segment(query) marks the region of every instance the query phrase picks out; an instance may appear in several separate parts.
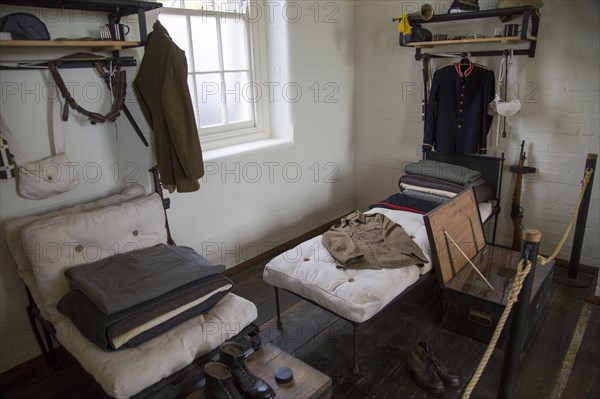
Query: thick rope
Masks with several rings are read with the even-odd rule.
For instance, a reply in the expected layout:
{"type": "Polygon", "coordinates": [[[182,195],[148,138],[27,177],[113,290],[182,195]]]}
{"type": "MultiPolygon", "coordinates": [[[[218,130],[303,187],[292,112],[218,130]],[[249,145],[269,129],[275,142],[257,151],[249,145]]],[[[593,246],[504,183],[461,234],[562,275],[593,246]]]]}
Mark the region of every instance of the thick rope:
{"type": "Polygon", "coordinates": [[[550,257],[545,258],[539,254],[537,258],[537,262],[543,265],[545,265],[554,260],[561,250],[564,244],[569,236],[573,226],[576,220],[581,204],[592,174],[594,170],[592,168],[588,167],[585,172],[584,177],[582,181],[582,187],[576,207],[564,235],[559,243],[557,247],[550,257]]]}
{"type": "Polygon", "coordinates": [[[518,300],[519,293],[520,293],[525,279],[531,269],[532,263],[528,260],[522,259],[519,263],[517,268],[518,272],[516,276],[512,287],[508,297],[507,304],[503,312],[489,344],[476,370],[464,391],[462,398],[467,399],[470,397],[484,370],[487,365],[510,313],[513,306],[518,300]]]}

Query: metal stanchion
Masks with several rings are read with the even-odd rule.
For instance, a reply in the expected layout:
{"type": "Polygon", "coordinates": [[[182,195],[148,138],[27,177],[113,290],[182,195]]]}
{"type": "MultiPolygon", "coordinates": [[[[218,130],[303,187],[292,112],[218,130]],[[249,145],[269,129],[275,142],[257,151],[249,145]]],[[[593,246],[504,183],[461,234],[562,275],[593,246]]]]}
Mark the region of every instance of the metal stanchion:
{"type": "Polygon", "coordinates": [[[578,272],[588,212],[592,189],[594,175],[598,154],[590,153],[587,157],[585,171],[592,170],[589,182],[582,199],[580,207],[578,212],[576,226],[573,241],[573,246],[568,270],[563,268],[556,268],[554,276],[554,280],[560,283],[571,287],[584,288],[590,286],[592,280],[592,276],[578,272]]]}
{"type": "Polygon", "coordinates": [[[520,357],[523,344],[525,325],[535,272],[538,250],[541,237],[541,231],[526,229],[523,234],[524,244],[521,259],[527,259],[532,263],[530,271],[523,283],[522,289],[518,297],[518,301],[513,308],[512,317],[510,323],[508,340],[504,356],[503,368],[497,398],[512,398],[517,377],[520,357]]]}

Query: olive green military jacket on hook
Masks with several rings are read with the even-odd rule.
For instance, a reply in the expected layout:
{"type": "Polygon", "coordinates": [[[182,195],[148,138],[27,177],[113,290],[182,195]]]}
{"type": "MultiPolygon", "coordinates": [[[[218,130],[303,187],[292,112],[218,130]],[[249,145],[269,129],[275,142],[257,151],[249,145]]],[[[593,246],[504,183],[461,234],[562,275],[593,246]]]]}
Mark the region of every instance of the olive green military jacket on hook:
{"type": "Polygon", "coordinates": [[[143,113],[154,133],[154,149],[162,184],[170,191],[189,192],[198,190],[200,186],[198,181],[204,174],[202,154],[193,108],[187,83],[187,62],[185,54],[171,39],[166,30],[158,20],[153,27],[153,32],[149,35],[144,57],[134,82],[134,87],[143,113]]]}

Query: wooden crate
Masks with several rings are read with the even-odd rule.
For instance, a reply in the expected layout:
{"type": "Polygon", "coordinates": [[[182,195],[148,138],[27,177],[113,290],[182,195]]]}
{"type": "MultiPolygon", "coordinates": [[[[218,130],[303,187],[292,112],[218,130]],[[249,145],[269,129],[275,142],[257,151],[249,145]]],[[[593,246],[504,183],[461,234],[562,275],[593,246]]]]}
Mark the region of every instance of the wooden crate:
{"type": "MultiPolygon", "coordinates": [[[[246,364],[250,371],[267,382],[275,391],[277,399],[293,399],[297,398],[310,399],[327,399],[331,398],[331,378],[271,344],[266,344],[247,359],[246,364]],[[287,367],[293,370],[294,376],[294,381],[287,384],[281,385],[276,382],[274,376],[274,372],[279,367],[287,367]]],[[[192,394],[187,396],[185,399],[205,399],[204,390],[203,386],[192,394]]]]}

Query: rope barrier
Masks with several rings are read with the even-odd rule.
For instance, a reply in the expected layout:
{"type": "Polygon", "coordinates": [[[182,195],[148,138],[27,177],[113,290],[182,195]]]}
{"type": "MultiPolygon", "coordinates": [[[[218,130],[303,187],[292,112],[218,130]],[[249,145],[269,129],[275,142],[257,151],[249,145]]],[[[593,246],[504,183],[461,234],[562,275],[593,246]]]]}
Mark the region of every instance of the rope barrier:
{"type": "MultiPolygon", "coordinates": [[[[532,263],[526,259],[521,259],[517,268],[518,271],[508,297],[507,304],[503,312],[489,344],[476,370],[464,391],[462,398],[469,399],[483,372],[489,361],[512,308],[517,301],[523,285],[524,281],[531,269],[532,263]]],[[[565,233],[554,252],[549,257],[537,256],[537,262],[543,265],[545,265],[552,261],[559,253],[571,232],[583,200],[584,195],[590,182],[591,177],[594,171],[591,167],[587,167],[582,182],[582,188],[575,209],[565,233]]]]}
{"type": "Polygon", "coordinates": [[[584,176],[582,180],[582,188],[578,200],[576,207],[564,235],[552,255],[546,258],[538,254],[537,262],[543,265],[545,265],[554,260],[561,250],[569,235],[575,222],[585,193],[591,177],[594,171],[591,167],[586,168],[584,176]]]}
{"type": "Polygon", "coordinates": [[[522,258],[517,267],[518,272],[515,278],[514,283],[509,294],[507,304],[503,312],[489,344],[476,370],[464,391],[462,398],[465,399],[469,399],[484,370],[487,365],[505,324],[508,318],[513,305],[518,301],[518,297],[523,285],[524,281],[531,269],[532,263],[528,260],[522,258]]]}

